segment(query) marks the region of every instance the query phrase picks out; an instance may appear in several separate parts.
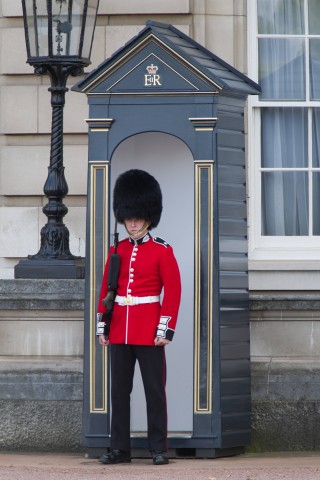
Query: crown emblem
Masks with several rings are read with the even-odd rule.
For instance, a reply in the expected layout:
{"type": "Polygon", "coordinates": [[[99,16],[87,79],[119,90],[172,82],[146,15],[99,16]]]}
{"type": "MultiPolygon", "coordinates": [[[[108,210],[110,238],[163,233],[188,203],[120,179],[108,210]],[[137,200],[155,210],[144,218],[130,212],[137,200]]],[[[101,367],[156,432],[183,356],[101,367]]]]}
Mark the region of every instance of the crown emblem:
{"type": "Polygon", "coordinates": [[[148,72],[149,75],[155,75],[157,73],[158,69],[158,67],[152,64],[146,67],[146,68],[148,72]]]}

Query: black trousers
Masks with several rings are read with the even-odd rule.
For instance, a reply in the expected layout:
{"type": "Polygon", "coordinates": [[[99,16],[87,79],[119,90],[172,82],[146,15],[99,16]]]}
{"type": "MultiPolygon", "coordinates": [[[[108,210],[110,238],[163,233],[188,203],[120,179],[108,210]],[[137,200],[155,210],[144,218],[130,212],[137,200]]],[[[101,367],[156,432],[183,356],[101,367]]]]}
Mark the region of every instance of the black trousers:
{"type": "Polygon", "coordinates": [[[111,431],[111,449],[118,449],[130,452],[130,397],[132,390],[135,365],[137,359],[139,364],[144,387],[147,407],[148,436],[149,450],[167,451],[167,407],[165,386],[166,380],[166,368],[165,351],[164,347],[115,344],[111,346],[111,396],[112,408],[111,431]]]}

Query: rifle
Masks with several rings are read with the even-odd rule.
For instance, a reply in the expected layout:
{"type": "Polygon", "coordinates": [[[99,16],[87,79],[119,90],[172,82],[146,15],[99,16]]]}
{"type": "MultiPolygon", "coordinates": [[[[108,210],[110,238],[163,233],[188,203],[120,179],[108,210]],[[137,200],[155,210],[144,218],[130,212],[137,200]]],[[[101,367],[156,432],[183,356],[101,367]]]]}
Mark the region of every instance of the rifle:
{"type": "Polygon", "coordinates": [[[120,267],[120,256],[117,252],[119,241],[119,235],[117,231],[117,217],[115,218],[114,239],[114,253],[110,255],[109,262],[108,278],[107,280],[108,288],[108,292],[106,296],[102,301],[102,302],[106,307],[104,331],[103,335],[108,336],[109,334],[111,321],[118,284],[118,280],[120,267]]]}

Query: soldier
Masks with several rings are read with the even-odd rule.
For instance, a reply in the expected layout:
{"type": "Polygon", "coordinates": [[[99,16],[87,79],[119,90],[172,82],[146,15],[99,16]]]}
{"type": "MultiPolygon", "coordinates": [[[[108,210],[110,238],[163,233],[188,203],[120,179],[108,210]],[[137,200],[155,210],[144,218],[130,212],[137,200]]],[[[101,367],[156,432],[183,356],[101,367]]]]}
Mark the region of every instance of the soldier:
{"type": "MultiPolygon", "coordinates": [[[[130,396],[132,389],[135,364],[138,360],[144,385],[147,407],[148,441],[154,464],[160,465],[169,463],[167,452],[167,414],[165,385],[166,375],[165,346],[172,341],[176,325],[181,293],[180,273],[172,248],[169,244],[160,238],[150,236],[150,230],[158,225],[162,210],[162,196],[160,187],[156,179],[145,171],[134,169],[120,175],[115,184],[113,200],[113,209],[117,221],[125,226],[129,237],[119,242],[117,252],[120,258],[120,267],[117,289],[109,330],[100,331],[99,341],[102,346],[110,345],[111,353],[111,396],[112,408],[111,431],[111,451],[101,456],[99,460],[104,464],[127,463],[131,462],[130,447],[130,396]],[[163,290],[163,297],[160,303],[160,295],[163,290]]],[[[102,302],[108,292],[108,278],[110,259],[115,250],[113,245],[110,250],[103,278],[98,309],[98,321],[107,324],[106,306],[102,302]]]]}

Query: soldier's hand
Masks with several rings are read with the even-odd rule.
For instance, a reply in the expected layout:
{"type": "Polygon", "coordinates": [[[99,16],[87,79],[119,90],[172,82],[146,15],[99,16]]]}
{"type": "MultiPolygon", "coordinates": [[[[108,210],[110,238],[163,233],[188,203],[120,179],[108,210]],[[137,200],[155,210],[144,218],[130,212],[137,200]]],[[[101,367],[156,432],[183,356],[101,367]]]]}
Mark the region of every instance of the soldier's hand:
{"type": "Polygon", "coordinates": [[[108,337],[104,335],[100,335],[99,338],[99,343],[104,346],[108,346],[109,345],[109,341],[108,337]]]}
{"type": "Polygon", "coordinates": [[[155,346],[164,346],[169,344],[170,342],[170,340],[158,337],[155,337],[155,338],[154,342],[155,346]]]}

